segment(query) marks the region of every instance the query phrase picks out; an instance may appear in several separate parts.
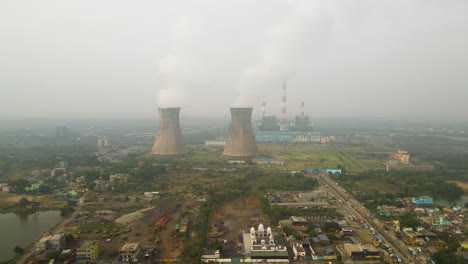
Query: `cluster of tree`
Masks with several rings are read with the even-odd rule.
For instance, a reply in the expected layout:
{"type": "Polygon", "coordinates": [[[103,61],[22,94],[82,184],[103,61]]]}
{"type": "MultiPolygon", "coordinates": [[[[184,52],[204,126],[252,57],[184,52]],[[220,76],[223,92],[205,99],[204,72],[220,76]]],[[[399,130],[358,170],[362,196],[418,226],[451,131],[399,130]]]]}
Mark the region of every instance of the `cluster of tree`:
{"type": "Polygon", "coordinates": [[[384,205],[395,206],[400,208],[404,207],[404,205],[401,200],[397,198],[394,194],[390,193],[382,193],[376,190],[375,191],[366,193],[360,193],[356,196],[357,200],[363,204],[364,206],[370,210],[374,210],[375,209],[379,206],[384,205]]]}
{"type": "Polygon", "coordinates": [[[468,153],[447,153],[441,154],[437,153],[433,153],[422,157],[424,160],[433,161],[438,161],[446,165],[448,170],[468,170],[468,163],[465,161],[468,160],[468,153]]]}
{"type": "Polygon", "coordinates": [[[318,185],[318,181],[314,178],[307,177],[301,174],[292,175],[288,173],[276,172],[269,175],[269,180],[258,187],[259,190],[268,190],[301,191],[315,189],[318,185]]]}
{"type": "Polygon", "coordinates": [[[199,260],[202,248],[206,247],[207,237],[209,226],[209,221],[210,215],[212,211],[212,203],[214,199],[210,197],[200,208],[198,215],[195,222],[193,226],[194,228],[194,238],[191,242],[184,245],[183,251],[181,255],[182,256],[193,261],[199,260]]]}
{"type": "Polygon", "coordinates": [[[58,157],[63,160],[67,160],[74,165],[81,166],[96,166],[100,164],[95,155],[96,147],[93,145],[73,144],[67,145],[56,145],[51,144],[46,145],[23,147],[3,147],[2,152],[3,156],[0,159],[0,163],[4,169],[15,167],[30,169],[31,168],[52,168],[56,166],[58,157]]]}
{"type": "Polygon", "coordinates": [[[26,190],[26,187],[30,187],[32,183],[24,179],[17,179],[15,180],[11,180],[7,181],[10,186],[14,187],[12,191],[12,192],[22,194],[47,194],[51,193],[54,189],[55,188],[48,183],[46,184],[41,184],[37,189],[29,191],[26,190]]]}
{"type": "Polygon", "coordinates": [[[66,205],[60,209],[60,215],[63,216],[67,215],[69,213],[74,211],[74,206],[76,205],[76,201],[68,200],[66,205]]]}
{"type": "MultiPolygon", "coordinates": [[[[459,173],[455,174],[452,172],[441,171],[433,172],[418,172],[406,171],[384,172],[369,171],[363,173],[348,175],[345,177],[334,177],[343,185],[353,190],[355,183],[361,181],[368,182],[369,186],[378,186],[373,183],[377,182],[386,184],[391,187],[388,191],[394,193],[396,197],[405,197],[412,196],[429,195],[435,198],[447,200],[451,201],[459,199],[463,192],[462,188],[453,183],[447,181],[452,180],[456,180],[460,177],[459,173]]],[[[380,192],[375,192],[377,197],[366,197],[366,199],[378,199],[377,195],[382,195],[379,189],[375,188],[380,192]]]]}
{"type": "Polygon", "coordinates": [[[446,244],[447,248],[444,250],[440,250],[437,252],[431,255],[431,258],[437,263],[449,263],[460,264],[465,263],[463,257],[456,255],[456,252],[459,247],[460,243],[459,239],[458,238],[453,236],[447,231],[443,231],[438,234],[438,238],[442,240],[446,244]]]}
{"type": "Polygon", "coordinates": [[[29,205],[30,203],[30,202],[26,197],[22,197],[18,202],[18,206],[23,207],[25,207],[29,205]]]}
{"type": "Polygon", "coordinates": [[[313,208],[303,209],[287,207],[274,205],[270,207],[268,201],[264,201],[264,211],[269,215],[273,222],[277,222],[280,220],[289,218],[289,216],[322,216],[339,217],[343,216],[334,209],[329,209],[313,208]]]}

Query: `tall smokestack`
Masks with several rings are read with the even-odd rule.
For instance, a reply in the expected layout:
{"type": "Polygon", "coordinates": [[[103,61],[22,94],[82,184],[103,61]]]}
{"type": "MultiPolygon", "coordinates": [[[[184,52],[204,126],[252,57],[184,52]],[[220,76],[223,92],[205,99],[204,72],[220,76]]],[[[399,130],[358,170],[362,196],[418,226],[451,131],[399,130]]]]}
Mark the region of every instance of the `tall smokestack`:
{"type": "Polygon", "coordinates": [[[158,158],[177,158],[182,157],[187,154],[187,150],[183,140],[179,122],[180,107],[174,107],[172,108],[158,108],[159,114],[159,126],[157,136],[154,144],[152,150],[152,155],[158,158]]]}
{"type": "Polygon", "coordinates": [[[230,108],[232,120],[230,130],[222,156],[223,158],[230,159],[238,159],[243,160],[252,158],[259,153],[258,151],[253,132],[251,122],[252,108],[230,108]]]}
{"type": "Polygon", "coordinates": [[[266,115],[266,109],[265,111],[266,107],[266,103],[264,100],[262,103],[262,110],[261,108],[262,112],[262,117],[265,117],[266,115]]]}
{"type": "Polygon", "coordinates": [[[282,92],[282,97],[281,114],[280,127],[280,131],[286,131],[288,130],[288,126],[286,116],[286,103],[287,97],[286,99],[287,86],[287,82],[285,81],[283,85],[282,92]]]}
{"type": "Polygon", "coordinates": [[[304,102],[301,102],[301,116],[304,117],[305,116],[304,107],[304,102]]]}

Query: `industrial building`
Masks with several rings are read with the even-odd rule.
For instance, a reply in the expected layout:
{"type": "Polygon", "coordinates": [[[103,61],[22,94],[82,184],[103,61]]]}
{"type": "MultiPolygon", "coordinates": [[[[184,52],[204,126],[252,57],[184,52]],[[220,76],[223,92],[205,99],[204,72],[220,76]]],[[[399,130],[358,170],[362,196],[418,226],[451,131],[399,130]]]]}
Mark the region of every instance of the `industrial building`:
{"type": "Polygon", "coordinates": [[[344,257],[348,257],[354,260],[375,259],[379,259],[382,257],[380,256],[381,252],[377,248],[372,245],[365,245],[355,244],[345,243],[344,245],[344,249],[346,256],[344,257]]]}
{"type": "Polygon", "coordinates": [[[218,147],[222,148],[225,147],[226,143],[226,141],[224,140],[213,140],[209,141],[205,141],[205,146],[210,147],[218,147]]]}
{"type": "Polygon", "coordinates": [[[179,158],[185,156],[188,152],[185,144],[184,144],[180,126],[179,119],[180,107],[173,107],[171,108],[158,108],[159,116],[159,127],[154,145],[151,152],[154,157],[159,158],[179,158]]]}
{"type": "Polygon", "coordinates": [[[313,131],[314,126],[310,119],[306,114],[305,116],[304,107],[304,102],[301,102],[301,113],[300,115],[296,115],[294,122],[291,127],[291,130],[296,131],[305,132],[309,132],[313,131]]]}
{"type": "Polygon", "coordinates": [[[79,261],[95,261],[99,256],[99,245],[98,241],[84,240],[79,244],[76,250],[76,260],[79,261]]]}
{"type": "Polygon", "coordinates": [[[265,143],[276,143],[280,142],[285,143],[298,143],[302,142],[313,143],[320,143],[320,132],[307,132],[285,131],[257,131],[255,137],[256,142],[265,143]]]}
{"type": "Polygon", "coordinates": [[[284,86],[283,91],[281,113],[281,118],[278,120],[275,115],[267,116],[265,110],[265,102],[263,102],[262,109],[262,118],[259,124],[255,137],[256,142],[267,143],[302,143],[306,142],[313,143],[321,143],[320,132],[313,132],[313,124],[308,116],[304,112],[304,102],[301,103],[301,114],[296,116],[293,122],[288,121],[286,115],[286,86],[284,86]]]}
{"type": "Polygon", "coordinates": [[[276,116],[272,115],[274,116],[262,116],[262,118],[258,126],[258,131],[279,131],[280,129],[279,122],[276,117],[276,116]]]}
{"type": "Polygon", "coordinates": [[[232,120],[228,137],[226,141],[226,145],[223,152],[222,157],[227,159],[234,160],[250,160],[259,153],[258,151],[253,132],[251,122],[252,108],[230,108],[232,120]]]}
{"type": "Polygon", "coordinates": [[[268,158],[255,158],[251,161],[255,164],[268,165],[284,165],[284,160],[280,159],[268,158]]]}
{"type": "Polygon", "coordinates": [[[411,201],[417,205],[432,205],[433,203],[433,198],[429,196],[423,196],[419,197],[413,197],[411,201]]]}
{"type": "Polygon", "coordinates": [[[54,250],[58,251],[62,250],[65,245],[65,234],[53,234],[55,235],[50,235],[42,237],[36,244],[36,251],[54,250]]]}
{"type": "Polygon", "coordinates": [[[425,164],[415,165],[411,164],[407,165],[403,164],[395,164],[385,163],[387,173],[389,171],[433,171],[435,170],[435,166],[430,164],[425,164]]]}

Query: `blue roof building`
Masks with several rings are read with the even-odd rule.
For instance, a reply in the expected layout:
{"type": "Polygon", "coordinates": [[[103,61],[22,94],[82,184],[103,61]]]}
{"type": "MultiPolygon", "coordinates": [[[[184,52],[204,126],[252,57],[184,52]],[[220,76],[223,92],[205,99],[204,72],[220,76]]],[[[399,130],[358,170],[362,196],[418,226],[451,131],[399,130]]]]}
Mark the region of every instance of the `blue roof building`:
{"type": "Polygon", "coordinates": [[[321,243],[325,244],[329,244],[330,243],[330,239],[325,235],[324,234],[321,234],[317,235],[317,236],[321,243]]]}
{"type": "Polygon", "coordinates": [[[433,204],[433,198],[428,196],[422,196],[420,197],[414,197],[412,198],[412,202],[418,205],[429,205],[433,204]]]}

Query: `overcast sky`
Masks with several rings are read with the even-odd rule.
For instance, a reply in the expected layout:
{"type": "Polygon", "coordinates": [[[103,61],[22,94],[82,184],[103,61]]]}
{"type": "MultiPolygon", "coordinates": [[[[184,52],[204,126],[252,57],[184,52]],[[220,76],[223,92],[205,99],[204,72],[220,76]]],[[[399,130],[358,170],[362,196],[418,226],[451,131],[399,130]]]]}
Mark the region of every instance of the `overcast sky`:
{"type": "Polygon", "coordinates": [[[281,90],[284,80],[288,81],[288,114],[292,116],[300,111],[300,102],[304,101],[307,114],[313,117],[385,117],[397,119],[423,118],[468,120],[468,1],[432,0],[347,1],[343,0],[265,1],[240,0],[222,1],[124,1],[112,0],[42,1],[2,0],[0,4],[0,116],[13,117],[156,117],[156,106],[182,106],[181,116],[228,116],[230,106],[252,106],[256,115],[260,115],[261,101],[266,100],[268,114],[279,114],[281,90]]]}

